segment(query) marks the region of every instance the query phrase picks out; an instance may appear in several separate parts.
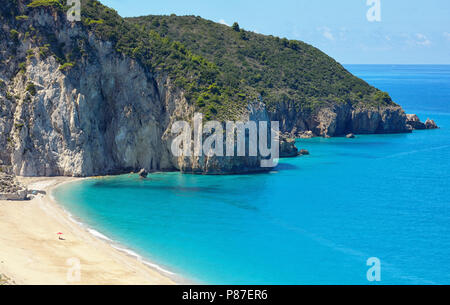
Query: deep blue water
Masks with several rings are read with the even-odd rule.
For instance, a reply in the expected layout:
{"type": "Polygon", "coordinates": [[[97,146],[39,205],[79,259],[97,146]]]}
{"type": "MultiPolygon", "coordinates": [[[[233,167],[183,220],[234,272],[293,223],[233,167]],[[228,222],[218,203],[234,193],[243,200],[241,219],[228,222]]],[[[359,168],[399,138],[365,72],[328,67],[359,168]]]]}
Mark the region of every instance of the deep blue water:
{"type": "Polygon", "coordinates": [[[422,119],[433,118],[442,129],[431,131],[417,131],[412,134],[358,136],[354,141],[345,138],[298,140],[298,146],[310,150],[311,156],[292,159],[283,159],[277,171],[266,174],[231,176],[198,176],[175,173],[154,174],[144,181],[133,175],[89,180],[63,186],[55,191],[55,197],[62,202],[65,208],[88,225],[151,260],[176,273],[196,282],[212,284],[370,284],[366,277],[368,257],[380,258],[382,284],[450,284],[450,66],[359,66],[346,66],[353,73],[390,94],[409,113],[417,113],[422,119]]]}

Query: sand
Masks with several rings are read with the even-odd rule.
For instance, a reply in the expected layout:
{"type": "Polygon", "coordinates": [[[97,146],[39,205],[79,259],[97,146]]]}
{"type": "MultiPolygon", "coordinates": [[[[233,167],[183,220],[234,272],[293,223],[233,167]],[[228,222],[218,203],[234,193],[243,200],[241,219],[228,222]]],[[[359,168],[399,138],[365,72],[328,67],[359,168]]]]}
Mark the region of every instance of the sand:
{"type": "Polygon", "coordinates": [[[29,190],[45,191],[29,201],[0,201],[0,274],[5,278],[9,278],[9,283],[21,285],[54,285],[76,284],[83,285],[98,285],[175,284],[166,274],[148,266],[138,259],[116,249],[106,242],[92,235],[82,226],[71,220],[69,216],[49,195],[52,188],[58,185],[76,180],[76,178],[58,177],[50,178],[18,178],[21,182],[27,185],[29,190]],[[57,232],[62,232],[64,240],[58,240],[57,232]]]}

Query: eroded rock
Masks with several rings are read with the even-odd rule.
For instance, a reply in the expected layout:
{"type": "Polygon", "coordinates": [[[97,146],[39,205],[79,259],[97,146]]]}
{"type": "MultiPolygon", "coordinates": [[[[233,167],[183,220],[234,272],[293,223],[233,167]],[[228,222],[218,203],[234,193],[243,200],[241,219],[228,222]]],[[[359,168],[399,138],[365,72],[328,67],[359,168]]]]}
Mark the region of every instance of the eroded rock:
{"type": "Polygon", "coordinates": [[[305,149],[301,149],[298,154],[301,156],[310,155],[310,152],[309,151],[305,149]]]}
{"type": "Polygon", "coordinates": [[[427,120],[425,123],[426,129],[437,129],[439,128],[435,122],[434,120],[428,119],[427,120]]]}
{"type": "Polygon", "coordinates": [[[433,129],[437,129],[439,128],[435,122],[434,120],[428,119],[427,120],[425,123],[421,122],[419,118],[416,114],[407,114],[407,122],[406,120],[407,125],[411,126],[412,129],[417,130],[433,129]]]}
{"type": "Polygon", "coordinates": [[[280,137],[280,157],[282,158],[297,157],[299,152],[297,147],[295,145],[295,139],[293,138],[280,137]]]}
{"type": "Polygon", "coordinates": [[[138,174],[139,174],[139,176],[143,178],[147,178],[149,173],[148,172],[146,169],[141,169],[138,174]]]}
{"type": "Polygon", "coordinates": [[[28,192],[27,188],[22,185],[16,178],[15,176],[3,173],[0,173],[0,200],[26,200],[27,198],[28,192]]]}

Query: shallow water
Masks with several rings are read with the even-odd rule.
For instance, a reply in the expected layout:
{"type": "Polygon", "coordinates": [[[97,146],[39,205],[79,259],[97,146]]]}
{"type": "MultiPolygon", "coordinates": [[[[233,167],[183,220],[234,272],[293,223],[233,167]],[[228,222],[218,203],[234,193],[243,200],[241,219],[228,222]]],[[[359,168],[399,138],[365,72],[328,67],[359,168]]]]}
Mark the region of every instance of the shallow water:
{"type": "Polygon", "coordinates": [[[54,194],[67,210],[92,228],[167,269],[200,283],[217,284],[368,284],[366,260],[372,256],[381,259],[382,284],[450,284],[450,278],[450,161],[450,66],[346,66],[349,70],[375,86],[388,92],[409,113],[417,113],[424,121],[428,116],[435,120],[442,129],[430,131],[417,131],[412,134],[359,136],[352,140],[343,138],[299,140],[297,146],[310,150],[311,156],[283,160],[277,170],[266,174],[231,176],[198,176],[175,173],[152,174],[147,181],[131,175],[88,180],[66,185],[56,189],[54,194]]]}

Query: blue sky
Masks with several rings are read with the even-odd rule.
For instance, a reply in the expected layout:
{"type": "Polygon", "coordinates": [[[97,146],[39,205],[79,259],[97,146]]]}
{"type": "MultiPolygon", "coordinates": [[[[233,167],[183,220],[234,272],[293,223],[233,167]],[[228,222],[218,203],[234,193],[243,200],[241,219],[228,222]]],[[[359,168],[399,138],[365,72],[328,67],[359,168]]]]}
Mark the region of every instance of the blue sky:
{"type": "Polygon", "coordinates": [[[366,15],[371,6],[366,5],[367,0],[231,0],[224,1],[204,0],[101,0],[101,2],[115,9],[124,17],[154,14],[168,15],[172,13],[179,15],[197,15],[218,22],[230,24],[236,21],[246,30],[304,41],[317,47],[344,64],[450,64],[450,0],[379,0],[381,4],[381,22],[368,22],[366,15]]]}

